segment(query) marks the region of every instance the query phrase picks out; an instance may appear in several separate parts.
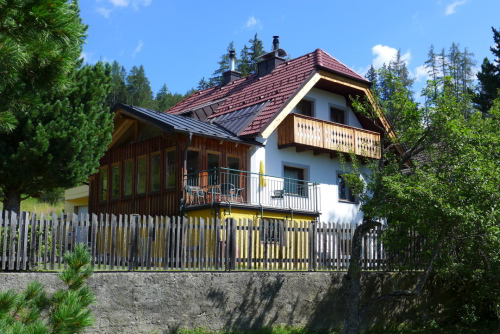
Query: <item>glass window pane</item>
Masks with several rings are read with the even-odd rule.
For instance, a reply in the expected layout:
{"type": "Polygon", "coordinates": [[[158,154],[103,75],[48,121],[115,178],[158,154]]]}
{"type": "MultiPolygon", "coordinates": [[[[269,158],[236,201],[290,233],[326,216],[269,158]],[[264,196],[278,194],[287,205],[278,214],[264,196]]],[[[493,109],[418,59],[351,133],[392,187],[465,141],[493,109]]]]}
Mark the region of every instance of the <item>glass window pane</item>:
{"type": "Polygon", "coordinates": [[[200,163],[199,162],[199,153],[200,152],[196,151],[189,150],[187,154],[187,172],[188,176],[187,179],[188,185],[193,186],[198,186],[198,179],[199,181],[198,175],[200,163]]]}
{"type": "Polygon", "coordinates": [[[234,187],[239,188],[240,188],[240,174],[239,169],[240,171],[240,166],[239,162],[240,162],[239,158],[235,157],[228,157],[228,168],[230,169],[228,177],[228,183],[233,185],[234,187]]]}
{"type": "Polygon", "coordinates": [[[210,154],[209,152],[208,157],[208,171],[209,169],[208,175],[209,179],[208,180],[208,184],[211,185],[217,185],[218,183],[218,173],[216,169],[220,167],[219,164],[219,155],[217,154],[210,154]]]}
{"type": "Polygon", "coordinates": [[[151,158],[151,191],[159,191],[161,187],[160,179],[161,169],[160,162],[161,164],[160,156],[158,153],[157,155],[153,155],[151,158]]]}
{"type": "Polygon", "coordinates": [[[147,166],[147,161],[146,157],[142,157],[137,159],[137,185],[136,189],[137,194],[143,194],[146,192],[147,166]]]}
{"type": "Polygon", "coordinates": [[[105,201],[107,200],[108,188],[108,168],[106,167],[100,169],[100,193],[99,197],[100,201],[105,201]]]}
{"type": "Polygon", "coordinates": [[[176,181],[176,150],[172,150],[167,152],[166,157],[166,187],[168,188],[175,187],[176,181]]]}
{"type": "Polygon", "coordinates": [[[130,196],[132,195],[132,191],[133,171],[133,162],[131,161],[127,161],[125,162],[124,163],[124,196],[130,196]]]}
{"type": "Polygon", "coordinates": [[[114,199],[118,199],[120,196],[120,165],[114,165],[116,166],[112,166],[112,181],[111,179],[112,185],[112,191],[111,198],[114,199]]]}

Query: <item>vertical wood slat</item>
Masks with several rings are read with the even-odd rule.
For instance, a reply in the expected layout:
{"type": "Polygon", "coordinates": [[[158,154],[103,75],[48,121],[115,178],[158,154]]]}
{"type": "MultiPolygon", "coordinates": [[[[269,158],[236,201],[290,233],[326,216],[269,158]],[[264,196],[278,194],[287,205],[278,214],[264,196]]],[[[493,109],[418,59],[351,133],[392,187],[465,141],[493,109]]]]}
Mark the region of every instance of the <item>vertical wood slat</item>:
{"type": "Polygon", "coordinates": [[[91,245],[92,259],[91,263],[94,268],[95,266],[97,253],[96,255],[96,242],[97,236],[98,222],[98,218],[96,214],[92,214],[91,236],[91,245]]]}
{"type": "Polygon", "coordinates": [[[58,226],[57,217],[55,213],[52,214],[51,228],[52,246],[50,259],[51,263],[51,270],[54,270],[56,261],[55,262],[56,252],[56,240],[57,230],[58,226]]]}
{"type": "Polygon", "coordinates": [[[65,221],[64,216],[62,212],[60,216],[59,229],[59,237],[58,235],[59,243],[59,260],[58,267],[60,270],[62,263],[64,263],[63,256],[68,244],[67,240],[68,234],[68,223],[67,218],[65,221]]]}
{"type": "Polygon", "coordinates": [[[74,251],[76,246],[76,237],[77,229],[79,224],[78,220],[78,216],[74,213],[72,214],[71,227],[72,234],[71,247],[71,251],[74,251]]]}
{"type": "Polygon", "coordinates": [[[111,216],[111,245],[110,264],[110,270],[114,270],[114,268],[116,257],[116,230],[117,218],[113,213],[111,216]]]}
{"type": "Polygon", "coordinates": [[[25,217],[26,212],[21,212],[21,213],[18,218],[18,235],[17,242],[16,263],[16,270],[20,270],[21,268],[21,261],[23,254],[20,252],[22,252],[23,236],[24,227],[25,217]]]}
{"type": "Polygon", "coordinates": [[[164,241],[163,239],[164,245],[164,270],[168,270],[169,266],[169,255],[170,241],[169,237],[170,233],[170,219],[169,217],[165,217],[164,226],[164,241]]]}
{"type": "Polygon", "coordinates": [[[47,270],[47,265],[49,261],[48,258],[48,236],[49,224],[49,220],[47,219],[48,220],[43,220],[44,234],[44,256],[44,270],[47,270]]]}
{"type": "Polygon", "coordinates": [[[136,266],[136,218],[134,215],[130,215],[130,243],[128,251],[128,271],[132,271],[135,270],[136,266]]]}
{"type": "Polygon", "coordinates": [[[176,252],[175,256],[176,262],[175,268],[179,269],[180,267],[180,246],[181,238],[180,240],[181,222],[182,217],[177,217],[176,228],[176,243],[175,241],[176,252]]]}
{"type": "Polygon", "coordinates": [[[116,235],[119,235],[116,238],[117,251],[116,256],[116,265],[118,269],[122,269],[122,267],[124,264],[123,257],[126,247],[125,247],[127,239],[126,240],[126,235],[125,230],[123,227],[123,217],[120,213],[118,217],[118,222],[116,235]]]}
{"type": "Polygon", "coordinates": [[[313,223],[309,221],[308,232],[308,270],[311,271],[313,270],[313,250],[312,252],[313,246],[313,240],[314,236],[313,223]]]}
{"type": "Polygon", "coordinates": [[[161,245],[159,236],[160,230],[160,221],[158,216],[155,216],[155,227],[154,231],[155,235],[154,234],[155,245],[154,250],[155,258],[154,269],[157,270],[160,268],[161,252],[161,250],[160,245],[161,245]]]}
{"type": "Polygon", "coordinates": [[[279,235],[278,233],[279,239],[279,249],[278,247],[279,253],[279,269],[281,270],[285,269],[283,267],[283,259],[284,241],[285,237],[284,232],[284,224],[283,220],[279,220],[279,235]]]}
{"type": "Polygon", "coordinates": [[[230,219],[225,219],[224,221],[225,235],[225,239],[224,248],[225,254],[224,261],[225,269],[226,271],[230,269],[230,264],[229,266],[230,261],[229,257],[230,257],[229,247],[230,231],[230,219]]]}
{"type": "Polygon", "coordinates": [[[7,259],[6,251],[7,249],[7,240],[8,228],[9,222],[8,211],[4,211],[4,213],[3,218],[1,212],[0,213],[0,227],[2,227],[3,235],[3,240],[2,257],[2,261],[1,270],[5,270],[7,259]]]}
{"type": "Polygon", "coordinates": [[[29,212],[25,212],[25,217],[23,220],[23,234],[22,255],[22,270],[26,270],[27,266],[27,262],[29,259],[28,249],[27,247],[28,239],[29,223],[30,221],[29,216],[29,212]]]}
{"type": "Polygon", "coordinates": [[[193,221],[193,217],[189,217],[188,219],[187,234],[187,259],[186,268],[189,269],[194,269],[193,260],[192,262],[194,253],[192,251],[195,246],[195,240],[192,235],[193,233],[193,226],[194,228],[193,221]],[[188,249],[192,246],[191,250],[188,249]]]}
{"type": "Polygon", "coordinates": [[[231,252],[232,256],[231,257],[231,269],[234,270],[236,269],[236,259],[237,255],[236,246],[236,229],[237,223],[236,219],[232,219],[231,222],[231,240],[230,238],[231,244],[231,252]]]}
{"type": "MultiPolygon", "coordinates": [[[[37,217],[36,212],[33,212],[31,218],[31,229],[30,248],[29,267],[32,271],[33,270],[35,269],[35,265],[37,261],[36,257],[37,241],[37,217]]],[[[1,215],[0,213],[0,228],[1,226],[1,215]]]]}
{"type": "Polygon", "coordinates": [[[40,267],[45,261],[46,260],[42,259],[42,254],[43,234],[43,226],[44,216],[42,212],[40,215],[40,218],[37,224],[39,226],[38,245],[38,263],[40,267]]]}
{"type": "Polygon", "coordinates": [[[221,254],[222,253],[220,247],[221,240],[220,235],[221,223],[219,218],[216,218],[216,222],[215,239],[216,243],[215,248],[216,253],[215,256],[215,266],[216,270],[220,270],[221,254]]]}
{"type": "MultiPolygon", "coordinates": [[[[263,239],[264,247],[264,269],[268,270],[268,241],[269,221],[266,219],[264,219],[264,241],[263,239]]],[[[262,224],[262,219],[261,222],[262,224]]]]}
{"type": "Polygon", "coordinates": [[[148,216],[147,221],[147,235],[146,239],[147,243],[146,262],[146,268],[147,270],[151,270],[152,255],[152,251],[153,231],[153,218],[150,216],[148,216]]]}
{"type": "Polygon", "coordinates": [[[251,270],[252,268],[252,242],[253,228],[253,224],[251,219],[248,219],[247,223],[248,231],[248,244],[247,242],[248,248],[247,252],[248,260],[247,269],[251,270]]]}
{"type": "Polygon", "coordinates": [[[185,270],[186,266],[187,256],[187,248],[188,246],[186,233],[187,235],[187,226],[189,221],[186,217],[185,219],[184,217],[182,226],[181,243],[181,270],[185,270]]]}
{"type": "Polygon", "coordinates": [[[205,253],[204,245],[205,235],[204,230],[205,224],[204,218],[200,218],[199,221],[199,229],[200,233],[199,244],[200,249],[199,254],[199,261],[198,259],[199,270],[203,270],[205,265],[204,260],[204,251],[205,253]]]}

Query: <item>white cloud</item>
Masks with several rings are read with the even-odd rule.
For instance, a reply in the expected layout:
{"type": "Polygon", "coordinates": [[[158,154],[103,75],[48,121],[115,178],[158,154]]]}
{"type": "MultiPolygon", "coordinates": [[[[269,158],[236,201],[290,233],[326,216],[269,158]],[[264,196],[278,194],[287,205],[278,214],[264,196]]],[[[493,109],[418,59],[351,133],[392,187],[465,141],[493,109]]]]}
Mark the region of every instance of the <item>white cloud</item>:
{"type": "Polygon", "coordinates": [[[152,2],[152,0],[108,0],[116,7],[128,7],[130,4],[136,10],[138,10],[140,6],[145,6],[143,7],[149,6],[152,2]]]}
{"type": "Polygon", "coordinates": [[[456,1],[446,6],[445,13],[443,14],[447,15],[450,15],[455,13],[458,6],[464,5],[467,1],[468,0],[459,0],[461,1],[456,1]]]}
{"type": "Polygon", "coordinates": [[[143,40],[139,40],[138,44],[135,49],[133,53],[132,54],[133,59],[137,54],[138,53],[139,53],[144,45],[145,44],[141,41],[143,40]]]}
{"type": "Polygon", "coordinates": [[[89,52],[81,52],[79,59],[83,59],[84,61],[84,63],[93,63],[93,54],[95,53],[89,52]]]}
{"type": "MultiPolygon", "coordinates": [[[[379,44],[372,47],[372,54],[376,56],[372,61],[372,65],[377,69],[381,67],[384,63],[388,65],[390,61],[394,59],[398,51],[397,49],[389,46],[379,44]]],[[[401,56],[402,60],[408,65],[411,59],[411,51],[409,50],[401,56]]]]}
{"type": "Polygon", "coordinates": [[[103,7],[97,7],[96,9],[96,13],[97,12],[101,15],[106,18],[109,18],[110,14],[112,11],[112,9],[108,9],[103,7]]]}
{"type": "Polygon", "coordinates": [[[245,24],[245,27],[248,28],[253,28],[255,27],[259,29],[262,29],[262,25],[259,19],[254,17],[255,16],[250,16],[245,24]]]}
{"type": "Polygon", "coordinates": [[[121,7],[126,7],[128,6],[130,1],[128,0],[109,0],[114,6],[121,7]]]}
{"type": "Polygon", "coordinates": [[[426,82],[427,81],[428,75],[427,70],[425,67],[425,65],[419,65],[415,70],[415,80],[416,82],[420,82],[423,78],[426,82]]]}

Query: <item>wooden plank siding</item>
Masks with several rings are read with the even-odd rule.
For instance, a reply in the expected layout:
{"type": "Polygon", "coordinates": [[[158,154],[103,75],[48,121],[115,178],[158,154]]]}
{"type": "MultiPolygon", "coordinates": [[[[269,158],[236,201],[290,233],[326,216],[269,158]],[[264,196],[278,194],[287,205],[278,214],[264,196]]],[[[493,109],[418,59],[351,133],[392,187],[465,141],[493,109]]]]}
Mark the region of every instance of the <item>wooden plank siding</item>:
{"type": "MultiPolygon", "coordinates": [[[[108,197],[106,201],[99,201],[100,174],[96,173],[89,177],[89,212],[99,215],[101,213],[116,214],[165,215],[175,215],[179,214],[183,186],[184,164],[184,151],[188,141],[188,135],[177,133],[171,136],[167,134],[128,144],[124,146],[110,149],[100,160],[100,167],[108,166],[108,197]],[[165,161],[166,155],[165,150],[176,148],[176,184],[174,188],[166,188],[166,166],[165,161]],[[137,177],[137,158],[141,156],[148,156],[148,169],[146,193],[138,195],[136,183],[137,177]],[[161,191],[151,192],[151,170],[150,155],[160,151],[160,175],[161,191]],[[124,164],[125,160],[132,160],[133,169],[132,196],[124,197],[124,164]],[[120,195],[118,199],[111,200],[112,186],[111,165],[120,163],[120,195]]],[[[189,149],[200,151],[200,171],[208,170],[208,152],[218,152],[221,156],[220,162],[222,167],[227,167],[227,156],[235,156],[239,158],[241,170],[248,170],[248,145],[197,136],[193,136],[189,149]]]]}

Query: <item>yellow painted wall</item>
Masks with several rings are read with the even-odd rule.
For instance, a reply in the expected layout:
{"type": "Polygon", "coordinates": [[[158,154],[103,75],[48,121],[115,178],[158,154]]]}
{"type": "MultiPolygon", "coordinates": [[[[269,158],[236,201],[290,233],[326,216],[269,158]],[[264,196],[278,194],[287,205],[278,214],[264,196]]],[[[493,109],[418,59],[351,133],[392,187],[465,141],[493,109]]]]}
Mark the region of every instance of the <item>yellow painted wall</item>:
{"type": "Polygon", "coordinates": [[[65,213],[76,213],[75,207],[80,206],[88,206],[89,186],[87,185],[82,185],[82,186],[71,188],[65,190],[65,205],[64,207],[65,213]]]}
{"type": "MultiPolygon", "coordinates": [[[[286,231],[282,247],[279,243],[267,242],[268,252],[268,259],[272,259],[277,261],[268,263],[269,269],[307,269],[308,247],[308,235],[307,231],[286,231]],[[294,263],[293,261],[280,263],[279,259],[289,260],[294,259],[301,259],[303,262],[294,263]]],[[[221,224],[225,224],[227,218],[232,218],[237,220],[237,226],[248,226],[248,219],[252,219],[252,224],[255,230],[252,233],[252,259],[264,259],[264,255],[266,243],[260,240],[260,211],[253,209],[232,209],[230,213],[228,208],[220,208],[221,224]]],[[[269,212],[264,210],[264,217],[268,219],[274,219],[286,221],[286,226],[292,227],[296,229],[307,229],[311,220],[313,220],[312,216],[298,215],[294,215],[292,222],[290,213],[283,213],[269,212]]],[[[237,241],[236,244],[237,257],[243,260],[237,264],[238,269],[246,269],[247,263],[249,246],[248,237],[249,230],[237,229],[236,234],[237,241]]],[[[205,224],[214,224],[212,218],[214,218],[212,210],[206,209],[197,211],[190,211],[186,214],[191,220],[191,224],[199,226],[198,218],[205,218],[205,224]]],[[[215,229],[205,229],[205,247],[207,254],[211,254],[215,255],[215,229]]],[[[199,246],[199,229],[193,229],[188,235],[190,247],[194,247],[193,253],[196,253],[196,246],[199,246]]],[[[253,268],[259,268],[264,269],[264,262],[253,263],[253,268]]],[[[224,231],[221,231],[221,249],[226,239],[224,231]]],[[[196,254],[192,255],[196,258],[196,254]]]]}

